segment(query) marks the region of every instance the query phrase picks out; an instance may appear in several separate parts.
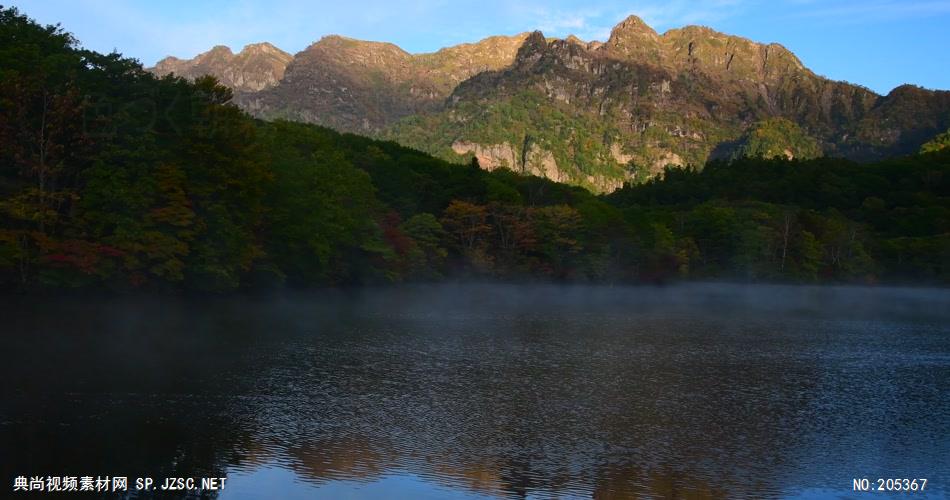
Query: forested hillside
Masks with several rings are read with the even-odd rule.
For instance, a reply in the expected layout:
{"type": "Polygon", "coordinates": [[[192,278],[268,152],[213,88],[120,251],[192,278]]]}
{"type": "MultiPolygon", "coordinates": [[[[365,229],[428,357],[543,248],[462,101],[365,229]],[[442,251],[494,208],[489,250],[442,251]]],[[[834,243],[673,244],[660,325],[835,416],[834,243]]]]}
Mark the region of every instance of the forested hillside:
{"type": "MultiPolygon", "coordinates": [[[[13,9],[0,10],[0,282],[6,290],[93,288],[121,290],[228,290],[457,279],[594,281],[610,283],[699,279],[853,282],[950,282],[950,152],[939,137],[919,155],[865,165],[834,159],[786,159],[781,134],[786,124],[771,123],[744,143],[762,155],[781,147],[780,159],[748,158],[710,164],[700,171],[674,169],[644,185],[628,186],[608,196],[502,168],[491,171],[450,163],[402,146],[300,123],[256,121],[231,103],[232,91],[209,77],[192,80],[149,73],[135,60],[87,51],[61,28],[39,25],[13,9]]],[[[811,153],[813,144],[790,135],[785,137],[811,153]]]]}

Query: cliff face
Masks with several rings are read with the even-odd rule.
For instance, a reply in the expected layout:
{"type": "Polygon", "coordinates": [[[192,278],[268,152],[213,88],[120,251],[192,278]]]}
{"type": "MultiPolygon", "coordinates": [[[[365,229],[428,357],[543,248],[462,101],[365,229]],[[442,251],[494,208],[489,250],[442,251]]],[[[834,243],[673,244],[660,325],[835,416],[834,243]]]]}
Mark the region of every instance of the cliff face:
{"type": "Polygon", "coordinates": [[[914,152],[932,136],[950,127],[950,93],[903,86],[882,97],[861,86],[828,80],[809,71],[796,56],[779,44],[764,44],[693,25],[659,34],[633,15],[616,26],[606,42],[586,42],[574,37],[547,40],[540,32],[487,39],[414,56],[391,44],[355,40],[328,35],[292,58],[269,45],[266,59],[249,47],[236,56],[220,46],[189,61],[165,59],[154,70],[161,73],[172,71],[189,77],[209,72],[237,90],[235,100],[241,107],[262,118],[287,118],[390,139],[451,159],[475,157],[484,168],[504,167],[602,191],[656,174],[669,166],[701,165],[710,158],[774,153],[797,158],[824,154],[867,160],[914,152]]]}

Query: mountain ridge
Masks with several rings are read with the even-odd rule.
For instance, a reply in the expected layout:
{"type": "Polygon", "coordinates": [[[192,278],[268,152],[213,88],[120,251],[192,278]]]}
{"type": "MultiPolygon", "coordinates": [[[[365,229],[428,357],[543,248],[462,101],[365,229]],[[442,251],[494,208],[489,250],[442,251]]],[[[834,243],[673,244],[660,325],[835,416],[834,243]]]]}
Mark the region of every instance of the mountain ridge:
{"type": "MultiPolygon", "coordinates": [[[[811,156],[813,141],[825,155],[868,161],[915,151],[927,140],[950,127],[950,93],[903,85],[882,96],[865,87],[825,78],[808,69],[796,55],[779,43],[761,43],[703,26],[676,27],[660,34],[637,16],[629,16],[615,26],[606,42],[585,42],[574,36],[548,39],[540,31],[495,37],[414,55],[389,42],[368,42],[336,35],[325,36],[290,58],[280,78],[251,91],[233,85],[236,104],[259,118],[302,121],[393,140],[455,161],[476,157],[484,169],[505,167],[603,191],[656,175],[669,166],[702,165],[707,160],[754,150],[743,143],[754,129],[761,138],[777,136],[761,127],[775,126],[790,131],[784,119],[799,129],[807,151],[795,151],[792,144],[772,148],[789,157],[811,156]]],[[[213,62],[229,57],[218,47],[191,61],[191,75],[202,68],[230,75],[213,62]]]]}
{"type": "Polygon", "coordinates": [[[508,36],[492,36],[474,43],[455,45],[432,53],[412,54],[391,43],[358,40],[337,35],[326,36],[295,55],[280,84],[256,94],[240,96],[237,103],[261,118],[283,118],[320,124],[347,131],[376,134],[400,118],[437,108],[457,84],[479,72],[501,68],[510,63],[526,34],[508,36]]]}
{"type": "Polygon", "coordinates": [[[191,79],[206,74],[210,74],[218,78],[222,83],[238,92],[256,92],[274,86],[283,78],[286,67],[292,60],[292,56],[268,42],[262,42],[245,45],[236,55],[228,46],[218,45],[206,52],[199,54],[195,58],[185,60],[170,56],[158,61],[154,67],[148,69],[161,76],[172,73],[191,79]]]}

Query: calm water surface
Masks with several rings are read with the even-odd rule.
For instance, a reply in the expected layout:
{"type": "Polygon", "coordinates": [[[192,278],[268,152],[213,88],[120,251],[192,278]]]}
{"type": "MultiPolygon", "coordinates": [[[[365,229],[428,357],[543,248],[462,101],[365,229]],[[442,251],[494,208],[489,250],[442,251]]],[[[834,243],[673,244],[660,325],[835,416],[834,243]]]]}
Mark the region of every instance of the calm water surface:
{"type": "Polygon", "coordinates": [[[694,285],[658,288],[467,286],[402,288],[261,298],[2,300],[2,402],[0,408],[0,496],[9,496],[15,476],[228,477],[219,498],[643,498],[886,498],[887,493],[852,493],[853,478],[928,478],[927,491],[899,498],[946,498],[950,493],[950,291],[936,290],[694,285]]]}

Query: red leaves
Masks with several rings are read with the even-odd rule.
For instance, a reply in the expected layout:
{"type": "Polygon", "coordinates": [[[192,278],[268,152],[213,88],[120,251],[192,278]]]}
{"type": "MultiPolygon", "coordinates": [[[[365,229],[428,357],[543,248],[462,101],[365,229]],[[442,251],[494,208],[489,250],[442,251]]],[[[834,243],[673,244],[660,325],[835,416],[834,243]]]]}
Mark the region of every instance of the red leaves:
{"type": "Polygon", "coordinates": [[[399,256],[406,256],[416,243],[407,235],[403,231],[400,227],[401,219],[398,213],[391,211],[388,212],[380,223],[384,238],[399,256]]]}
{"type": "Polygon", "coordinates": [[[56,241],[46,239],[41,246],[49,253],[41,256],[40,260],[55,267],[71,268],[86,274],[97,274],[104,259],[121,258],[127,255],[122,250],[106,245],[75,239],[56,241]]]}
{"type": "Polygon", "coordinates": [[[99,245],[99,252],[103,255],[110,257],[123,257],[125,254],[125,252],[110,246],[104,245],[99,245]]]}

